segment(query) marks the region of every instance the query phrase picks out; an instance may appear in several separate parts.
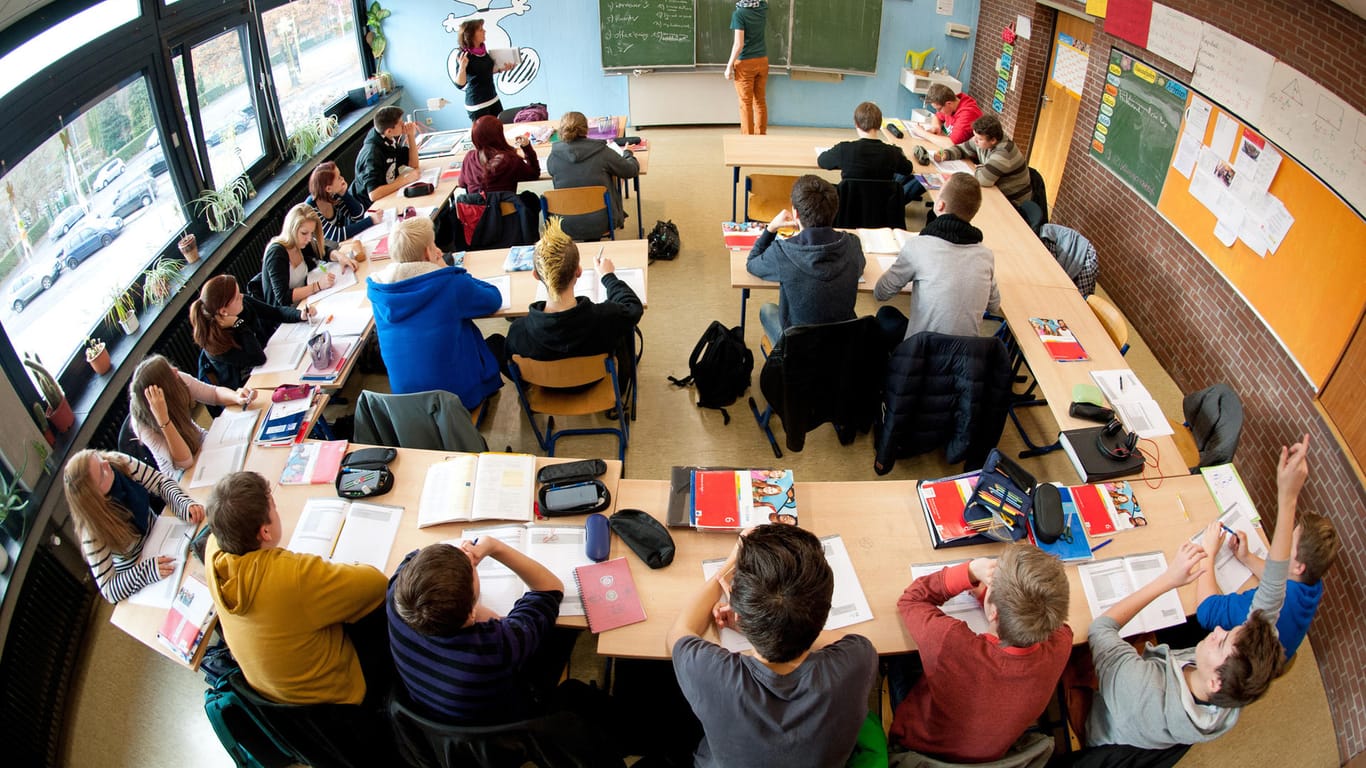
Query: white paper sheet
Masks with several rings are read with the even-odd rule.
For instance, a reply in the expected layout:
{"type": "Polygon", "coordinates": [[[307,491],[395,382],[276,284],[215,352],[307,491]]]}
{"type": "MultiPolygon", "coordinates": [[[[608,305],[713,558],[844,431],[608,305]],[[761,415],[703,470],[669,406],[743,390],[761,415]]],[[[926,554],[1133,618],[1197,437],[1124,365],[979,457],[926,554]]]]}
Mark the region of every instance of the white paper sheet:
{"type": "MultiPolygon", "coordinates": [[[[1143,554],[1079,564],[1078,569],[1085,595],[1093,618],[1098,617],[1112,606],[1160,576],[1168,568],[1165,556],[1160,552],[1143,554]]],[[[1143,632],[1152,631],[1184,622],[1185,614],[1176,590],[1168,590],[1153,601],[1120,629],[1120,635],[1126,637],[1143,632]]]]}
{"type": "Polygon", "coordinates": [[[336,537],[344,521],[347,502],[341,499],[314,498],[305,503],[286,549],[297,553],[318,555],[326,559],[330,557],[336,537]]]}
{"type": "MultiPolygon", "coordinates": [[[[988,631],[989,627],[982,603],[970,592],[963,592],[940,605],[940,609],[947,615],[965,622],[975,634],[982,634],[988,631]]],[[[922,564],[914,564],[910,566],[911,574],[913,580],[935,573],[943,569],[967,561],[958,561],[922,564]]]]}
{"type": "Polygon", "coordinates": [[[1172,165],[1183,177],[1190,178],[1194,169],[1200,145],[1199,139],[1187,131],[1180,138],[1172,165]]]}
{"type": "Polygon", "coordinates": [[[480,280],[496,287],[499,291],[501,299],[501,310],[509,310],[511,307],[511,275],[506,273],[496,276],[479,278],[480,280]]]}
{"type": "Polygon", "coordinates": [[[1359,211],[1366,211],[1366,115],[1351,106],[1340,96],[1283,62],[1275,62],[1266,91],[1263,122],[1256,123],[1266,136],[1281,146],[1285,151],[1318,175],[1332,188],[1359,211]]]}
{"type": "Polygon", "coordinates": [[[403,507],[372,504],[362,501],[352,501],[339,537],[331,556],[332,562],[342,564],[367,564],[385,573],[391,549],[403,516],[403,507]]]}
{"type": "Polygon", "coordinates": [[[144,587],[127,598],[130,603],[164,609],[169,609],[178,590],[190,541],[196,528],[194,523],[182,521],[171,515],[159,515],[153,522],[151,529],[145,539],[138,563],[142,563],[160,556],[172,557],[176,562],[173,574],[144,587]]]}
{"type": "MultiPolygon", "coordinates": [[[[268,344],[264,350],[267,361],[253,369],[252,374],[257,375],[293,371],[298,368],[306,350],[306,341],[284,344],[268,344]]],[[[307,323],[295,324],[307,327],[307,323]]]]}
{"type": "MultiPolygon", "coordinates": [[[[586,555],[586,533],[583,526],[540,526],[528,524],[462,530],[460,539],[446,541],[457,547],[462,540],[469,541],[492,537],[517,550],[544,566],[558,577],[565,587],[559,613],[564,616],[583,616],[584,612],[581,596],[574,577],[574,568],[593,563],[586,555]]],[[[506,616],[529,587],[507,567],[493,558],[485,558],[478,567],[481,588],[479,602],[502,617],[506,616]]]]}
{"type": "Polygon", "coordinates": [[[1222,112],[1216,117],[1214,131],[1209,147],[1214,154],[1221,162],[1228,162],[1231,156],[1239,127],[1237,122],[1226,113],[1222,112]]]}
{"type": "Polygon", "coordinates": [[[1212,105],[1197,95],[1193,95],[1186,111],[1186,125],[1184,132],[1192,134],[1202,144],[1208,125],[1208,121],[1212,111],[1212,105]]]}
{"type": "Polygon", "coordinates": [[[335,281],[331,287],[320,291],[307,299],[307,303],[315,304],[333,295],[341,292],[357,284],[357,277],[355,271],[349,268],[325,265],[321,264],[309,272],[306,280],[307,284],[312,284],[321,280],[323,274],[331,274],[335,276],[335,281]]]}
{"type": "Polygon", "coordinates": [[[484,453],[480,455],[476,476],[474,494],[474,514],[483,518],[531,521],[534,494],[535,456],[522,454],[484,453]]]}
{"type": "Polygon", "coordinates": [[[1275,56],[1211,24],[1203,26],[1191,87],[1207,95],[1252,125],[1261,124],[1262,107],[1275,62],[1275,56]]]}
{"type": "MultiPolygon", "coordinates": [[[[238,444],[202,449],[196,460],[194,473],[187,487],[194,489],[215,485],[219,480],[231,473],[241,471],[244,465],[249,443],[238,443],[238,444]]],[[[254,428],[254,420],[249,428],[254,428]]]]}
{"type": "Polygon", "coordinates": [[[1225,464],[1201,468],[1201,473],[1223,516],[1239,511],[1254,522],[1260,522],[1260,516],[1233,464],[1225,464]]]}
{"type": "Polygon", "coordinates": [[[1188,71],[1194,68],[1204,25],[1200,20],[1159,3],[1153,3],[1152,7],[1146,48],[1188,71]]]}
{"type": "MultiPolygon", "coordinates": [[[[1227,544],[1230,538],[1226,533],[1224,542],[1217,552],[1214,565],[1216,581],[1222,593],[1227,594],[1238,591],[1253,574],[1233,553],[1227,544]]],[[[1269,554],[1269,550],[1256,530],[1256,525],[1246,516],[1244,508],[1236,508],[1220,516],[1219,520],[1227,527],[1246,534],[1250,551],[1265,560],[1269,554]]],[[[1190,541],[1200,545],[1203,537],[1203,530],[1190,537],[1190,541]]]]}

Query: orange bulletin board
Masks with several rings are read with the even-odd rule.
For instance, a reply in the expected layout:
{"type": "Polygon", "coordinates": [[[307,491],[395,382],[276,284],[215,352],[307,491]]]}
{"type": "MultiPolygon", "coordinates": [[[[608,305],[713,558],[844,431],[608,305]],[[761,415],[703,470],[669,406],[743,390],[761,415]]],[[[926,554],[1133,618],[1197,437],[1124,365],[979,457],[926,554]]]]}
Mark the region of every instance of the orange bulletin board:
{"type": "MultiPolygon", "coordinates": [[[[1366,304],[1366,222],[1302,165],[1282,151],[1283,159],[1268,191],[1282,202],[1295,219],[1280,247],[1263,258],[1238,239],[1228,248],[1215,237],[1216,216],[1190,193],[1191,181],[1170,165],[1157,209],[1231,282],[1278,336],[1318,389],[1322,388],[1352,336],[1366,304]]],[[[1233,153],[1238,153],[1246,126],[1235,116],[1213,105],[1203,144],[1210,144],[1220,113],[1234,120],[1238,127],[1233,153]]],[[[1232,165],[1233,156],[1220,158],[1232,165]]]]}

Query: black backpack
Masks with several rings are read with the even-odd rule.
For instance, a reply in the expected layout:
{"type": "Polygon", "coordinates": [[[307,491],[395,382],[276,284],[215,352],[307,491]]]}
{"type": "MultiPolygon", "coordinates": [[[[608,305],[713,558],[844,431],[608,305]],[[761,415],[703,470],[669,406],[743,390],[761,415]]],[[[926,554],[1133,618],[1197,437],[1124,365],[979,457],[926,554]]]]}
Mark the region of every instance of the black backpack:
{"type": "Polygon", "coordinates": [[[670,382],[678,386],[696,385],[698,406],[722,410],[725,423],[729,424],[729,416],[723,408],[735,402],[750,386],[754,361],[753,355],[745,344],[740,327],[727,328],[719,321],[712,321],[695,346],[689,360],[689,376],[682,379],[669,377],[670,382]]]}
{"type": "Polygon", "coordinates": [[[678,256],[681,246],[681,242],[677,226],[671,221],[658,221],[647,237],[649,259],[673,260],[678,256]]]}

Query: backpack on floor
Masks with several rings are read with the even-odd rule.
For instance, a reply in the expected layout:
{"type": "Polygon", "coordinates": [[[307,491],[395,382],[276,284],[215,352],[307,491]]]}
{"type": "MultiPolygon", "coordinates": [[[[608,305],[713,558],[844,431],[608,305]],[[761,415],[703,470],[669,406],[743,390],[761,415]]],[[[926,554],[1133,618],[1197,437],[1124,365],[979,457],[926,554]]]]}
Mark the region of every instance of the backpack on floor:
{"type": "Polygon", "coordinates": [[[677,226],[671,221],[658,221],[647,237],[648,256],[650,260],[673,260],[678,256],[681,246],[681,242],[677,226]]]}
{"type": "Polygon", "coordinates": [[[205,692],[205,712],[215,734],[237,768],[283,768],[294,765],[295,761],[283,751],[259,724],[244,701],[231,687],[232,676],[243,674],[223,644],[208,652],[202,666],[209,687],[205,692]]]}
{"type": "Polygon", "coordinates": [[[754,360],[752,353],[745,345],[740,327],[728,328],[719,321],[712,321],[695,346],[689,360],[689,376],[682,379],[669,377],[670,382],[680,387],[692,385],[696,387],[698,406],[722,410],[725,423],[729,423],[729,416],[723,408],[733,403],[750,387],[754,360]]]}

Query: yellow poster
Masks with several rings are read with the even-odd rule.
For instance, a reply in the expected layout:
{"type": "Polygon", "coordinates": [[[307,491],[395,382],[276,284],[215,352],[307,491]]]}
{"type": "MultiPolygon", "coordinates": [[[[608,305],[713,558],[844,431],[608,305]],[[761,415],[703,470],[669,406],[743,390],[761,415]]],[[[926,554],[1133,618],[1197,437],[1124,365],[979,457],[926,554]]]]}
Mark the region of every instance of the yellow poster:
{"type": "Polygon", "coordinates": [[[1108,0],[1086,0],[1086,13],[1098,17],[1104,18],[1106,15],[1108,0]]]}

